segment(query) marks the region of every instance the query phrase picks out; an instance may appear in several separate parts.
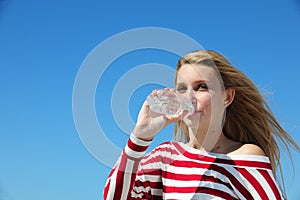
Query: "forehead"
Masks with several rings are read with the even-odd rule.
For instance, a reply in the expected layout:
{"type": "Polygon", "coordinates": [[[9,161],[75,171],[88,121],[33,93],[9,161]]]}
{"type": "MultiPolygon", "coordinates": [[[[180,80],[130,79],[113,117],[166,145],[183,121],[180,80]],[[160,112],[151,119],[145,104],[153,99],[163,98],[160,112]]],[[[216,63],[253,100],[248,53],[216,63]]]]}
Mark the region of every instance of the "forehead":
{"type": "Polygon", "coordinates": [[[209,82],[215,82],[217,79],[216,72],[214,68],[212,67],[199,64],[186,64],[182,66],[181,67],[177,72],[177,76],[176,83],[179,82],[192,82],[202,80],[209,82]]]}

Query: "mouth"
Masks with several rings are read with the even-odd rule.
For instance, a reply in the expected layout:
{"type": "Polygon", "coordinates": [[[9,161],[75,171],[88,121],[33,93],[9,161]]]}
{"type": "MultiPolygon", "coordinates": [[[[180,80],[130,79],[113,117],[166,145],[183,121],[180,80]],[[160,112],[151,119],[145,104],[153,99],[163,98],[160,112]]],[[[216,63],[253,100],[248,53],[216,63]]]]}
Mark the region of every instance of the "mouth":
{"type": "Polygon", "coordinates": [[[194,111],[186,116],[188,118],[193,117],[200,114],[202,112],[195,109],[194,111]]]}

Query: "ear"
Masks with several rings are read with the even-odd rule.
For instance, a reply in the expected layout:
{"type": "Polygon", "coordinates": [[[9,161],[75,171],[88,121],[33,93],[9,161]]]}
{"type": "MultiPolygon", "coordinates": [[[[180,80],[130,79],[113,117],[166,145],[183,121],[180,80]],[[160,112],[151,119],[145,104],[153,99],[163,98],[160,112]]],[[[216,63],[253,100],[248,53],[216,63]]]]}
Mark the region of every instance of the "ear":
{"type": "Polygon", "coordinates": [[[225,90],[225,96],[224,103],[225,107],[227,107],[233,102],[235,95],[235,89],[233,88],[229,88],[225,90]]]}

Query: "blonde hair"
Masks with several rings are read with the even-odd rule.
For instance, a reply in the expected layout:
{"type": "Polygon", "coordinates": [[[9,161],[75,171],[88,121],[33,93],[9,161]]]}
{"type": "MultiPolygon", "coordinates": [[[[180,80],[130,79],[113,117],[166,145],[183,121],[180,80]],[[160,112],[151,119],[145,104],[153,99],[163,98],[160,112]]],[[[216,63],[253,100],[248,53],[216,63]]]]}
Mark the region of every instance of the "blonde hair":
{"type": "MultiPolygon", "coordinates": [[[[232,66],[230,62],[222,55],[212,50],[199,50],[188,54],[178,61],[175,79],[176,83],[178,70],[185,64],[202,64],[208,66],[214,65],[222,80],[225,89],[231,88],[235,88],[235,97],[233,101],[226,111],[226,116],[223,128],[224,134],[229,138],[238,142],[255,144],[262,148],[265,153],[269,158],[273,169],[274,176],[276,177],[276,170],[278,166],[282,176],[282,171],[280,163],[280,153],[279,146],[275,138],[279,140],[287,150],[291,157],[289,146],[290,145],[300,152],[300,148],[286,131],[283,129],[274,116],[270,108],[255,85],[246,75],[236,68],[232,66]]],[[[179,133],[184,133],[185,139],[188,140],[188,134],[186,134],[186,127],[182,122],[178,122],[175,126],[174,139],[179,138],[179,133]]],[[[282,179],[282,183],[284,186],[283,179],[282,179]]]]}

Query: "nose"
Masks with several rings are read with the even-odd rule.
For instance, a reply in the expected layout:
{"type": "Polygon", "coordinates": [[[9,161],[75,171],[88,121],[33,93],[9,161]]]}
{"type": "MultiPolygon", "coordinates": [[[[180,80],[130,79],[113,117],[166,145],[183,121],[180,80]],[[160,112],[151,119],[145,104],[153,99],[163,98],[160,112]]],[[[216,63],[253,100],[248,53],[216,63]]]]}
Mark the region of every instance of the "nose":
{"type": "Polygon", "coordinates": [[[196,102],[195,91],[192,89],[188,89],[186,93],[187,98],[191,101],[193,105],[196,105],[197,100],[196,102]]]}

